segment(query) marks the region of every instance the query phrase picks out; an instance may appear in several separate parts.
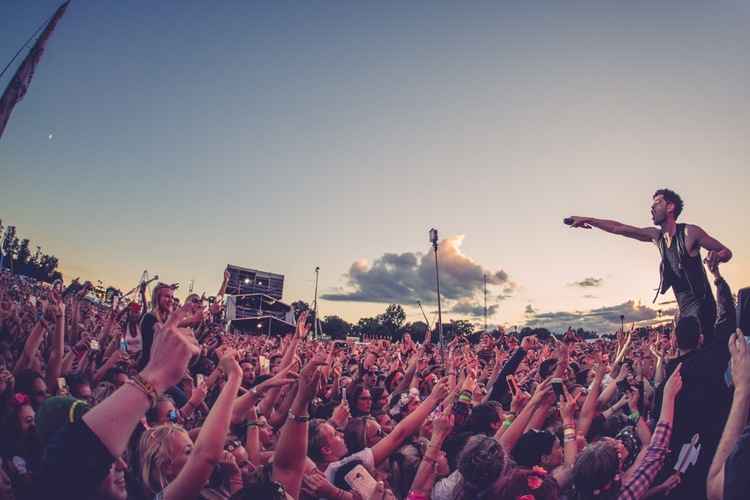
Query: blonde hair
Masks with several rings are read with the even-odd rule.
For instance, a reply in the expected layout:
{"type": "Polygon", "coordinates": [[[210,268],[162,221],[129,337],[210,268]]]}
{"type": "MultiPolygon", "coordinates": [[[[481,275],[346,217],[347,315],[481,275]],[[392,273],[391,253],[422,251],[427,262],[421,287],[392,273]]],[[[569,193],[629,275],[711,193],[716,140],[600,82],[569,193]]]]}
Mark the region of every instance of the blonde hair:
{"type": "Polygon", "coordinates": [[[153,496],[164,490],[171,480],[167,475],[168,468],[172,462],[172,457],[168,445],[169,438],[176,432],[188,433],[182,426],[174,424],[164,424],[146,430],[142,435],[139,442],[138,451],[142,483],[145,493],[149,496],[153,496]]]}
{"type": "Polygon", "coordinates": [[[164,323],[167,318],[162,318],[159,309],[159,295],[163,289],[171,289],[170,285],[160,282],[155,286],[155,287],[152,293],[151,300],[151,311],[160,323],[164,323]]]}

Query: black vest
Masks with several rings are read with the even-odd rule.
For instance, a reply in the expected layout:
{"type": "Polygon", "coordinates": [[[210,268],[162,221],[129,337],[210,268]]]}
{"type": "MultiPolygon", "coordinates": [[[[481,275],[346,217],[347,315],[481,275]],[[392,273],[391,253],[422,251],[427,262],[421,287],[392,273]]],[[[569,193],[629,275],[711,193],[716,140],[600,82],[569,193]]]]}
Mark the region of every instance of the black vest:
{"type": "MultiPolygon", "coordinates": [[[[679,270],[683,277],[685,277],[691,292],[697,299],[704,299],[706,295],[711,293],[708,283],[708,279],[701,258],[700,253],[694,257],[689,255],[686,243],[685,232],[686,224],[677,224],[676,231],[674,237],[674,242],[677,246],[677,254],[679,258],[679,270]]],[[[668,251],[664,237],[660,235],[657,245],[661,255],[660,274],[660,283],[654,298],[654,303],[660,293],[663,294],[672,287],[673,283],[679,279],[675,273],[667,257],[666,252],[668,251]]]]}

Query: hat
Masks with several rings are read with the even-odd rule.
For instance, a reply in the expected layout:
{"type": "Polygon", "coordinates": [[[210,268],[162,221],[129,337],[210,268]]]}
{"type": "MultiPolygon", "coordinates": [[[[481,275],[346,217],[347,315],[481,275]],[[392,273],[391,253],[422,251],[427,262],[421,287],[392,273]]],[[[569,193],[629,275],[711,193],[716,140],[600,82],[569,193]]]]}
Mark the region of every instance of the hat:
{"type": "Polygon", "coordinates": [[[38,434],[43,444],[46,444],[50,437],[56,432],[60,430],[67,424],[77,422],[91,407],[84,401],[67,396],[56,396],[47,399],[43,402],[36,414],[36,426],[38,434]]]}

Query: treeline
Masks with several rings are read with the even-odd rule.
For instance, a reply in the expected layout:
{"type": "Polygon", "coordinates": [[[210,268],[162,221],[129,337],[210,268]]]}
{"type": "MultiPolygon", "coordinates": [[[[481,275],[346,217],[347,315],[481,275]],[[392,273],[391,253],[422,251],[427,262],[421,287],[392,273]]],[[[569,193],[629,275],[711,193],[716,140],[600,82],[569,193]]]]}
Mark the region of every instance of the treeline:
{"type": "Polygon", "coordinates": [[[15,273],[28,276],[44,282],[52,282],[58,279],[62,279],[62,274],[57,270],[59,263],[58,258],[53,255],[49,255],[43,252],[41,246],[36,246],[33,252],[31,243],[28,238],[21,238],[17,235],[15,226],[4,226],[0,219],[0,243],[2,247],[2,267],[15,273]]]}

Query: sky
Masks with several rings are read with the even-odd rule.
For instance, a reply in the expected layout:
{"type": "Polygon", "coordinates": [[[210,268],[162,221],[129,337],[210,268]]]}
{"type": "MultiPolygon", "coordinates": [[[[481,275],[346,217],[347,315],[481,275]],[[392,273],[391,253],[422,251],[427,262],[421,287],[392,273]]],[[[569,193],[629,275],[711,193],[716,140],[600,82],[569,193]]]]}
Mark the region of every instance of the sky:
{"type": "MultiPolygon", "coordinates": [[[[390,301],[404,304],[409,322],[422,319],[416,301],[421,300],[432,322],[436,308],[429,227],[439,228],[443,319],[482,318],[482,275],[488,274],[489,324],[612,329],[622,312],[628,321],[650,319],[671,304],[650,304],[658,281],[658,252],[653,245],[562,225],[565,215],[587,215],[648,227],[652,194],[657,188],[672,187],[686,200],[682,220],[699,225],[735,252],[722,271],[735,290],[750,283],[749,238],[744,214],[750,213],[747,159],[750,128],[750,5],[746,2],[509,2],[244,2],[73,0],[49,43],[26,97],[16,108],[0,143],[0,219],[59,259],[66,279],[78,276],[130,289],[144,271],[215,294],[227,263],[286,275],[284,299],[313,301],[315,266],[320,266],[320,315],[337,314],[350,321],[382,312],[390,301]]],[[[61,2],[56,0],[0,0],[0,60],[4,64],[61,2]]]]}

